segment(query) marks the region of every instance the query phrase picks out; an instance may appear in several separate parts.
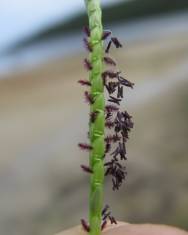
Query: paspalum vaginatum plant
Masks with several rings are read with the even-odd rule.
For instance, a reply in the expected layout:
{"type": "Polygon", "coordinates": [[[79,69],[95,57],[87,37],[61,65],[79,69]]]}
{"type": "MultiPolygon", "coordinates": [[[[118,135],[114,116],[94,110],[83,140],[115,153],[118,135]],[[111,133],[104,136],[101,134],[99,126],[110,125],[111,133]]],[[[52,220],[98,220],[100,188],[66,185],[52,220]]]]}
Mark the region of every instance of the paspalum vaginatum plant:
{"type": "Polygon", "coordinates": [[[89,125],[89,144],[83,143],[78,144],[81,149],[89,151],[89,166],[81,165],[81,167],[85,172],[90,174],[90,183],[89,222],[86,222],[83,218],[81,221],[83,228],[92,235],[99,235],[106,225],[108,220],[112,223],[117,223],[114,217],[112,216],[108,205],[103,207],[103,190],[104,176],[111,176],[113,190],[118,190],[122,183],[125,179],[127,174],[125,166],[121,165],[126,158],[126,148],[125,144],[128,138],[129,131],[133,128],[132,118],[127,111],[120,111],[120,103],[123,98],[123,93],[124,87],[133,88],[133,83],[124,78],[116,68],[116,62],[109,55],[111,47],[120,48],[123,46],[118,39],[112,35],[112,32],[108,30],[103,30],[102,21],[102,15],[100,5],[100,0],[85,0],[89,22],[89,26],[84,26],[84,44],[90,56],[84,60],[84,65],[89,74],[89,79],[85,80],[79,80],[78,82],[82,85],[88,88],[84,94],[86,100],[90,106],[89,125]],[[105,103],[104,87],[109,95],[105,103]],[[112,68],[110,69],[105,69],[105,65],[112,68]]]}

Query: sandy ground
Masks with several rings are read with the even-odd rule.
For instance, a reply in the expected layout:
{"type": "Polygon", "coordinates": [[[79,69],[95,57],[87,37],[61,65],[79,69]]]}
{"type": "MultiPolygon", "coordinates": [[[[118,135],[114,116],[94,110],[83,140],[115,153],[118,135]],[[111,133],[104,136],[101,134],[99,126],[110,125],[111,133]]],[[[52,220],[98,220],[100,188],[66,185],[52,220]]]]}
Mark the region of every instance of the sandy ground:
{"type": "MultiPolygon", "coordinates": [[[[76,55],[65,59],[54,61],[27,72],[11,75],[7,79],[0,79],[0,145],[1,149],[0,166],[0,230],[3,235],[11,235],[50,234],[77,223],[82,216],[87,214],[87,195],[88,181],[80,171],[79,166],[81,162],[87,162],[87,154],[81,154],[77,148],[77,143],[86,140],[88,106],[83,102],[83,93],[76,81],[88,77],[82,67],[81,60],[85,55],[76,55]]],[[[186,123],[188,112],[186,103],[188,99],[187,91],[188,83],[188,34],[182,34],[129,44],[122,51],[113,53],[114,57],[118,58],[119,66],[136,85],[135,89],[127,94],[127,98],[123,108],[127,108],[134,116],[136,125],[128,145],[129,153],[128,169],[129,173],[127,185],[117,194],[111,193],[109,182],[106,187],[108,200],[114,209],[114,214],[123,220],[129,220],[135,222],[162,222],[188,228],[187,218],[188,214],[186,208],[188,207],[186,166],[188,162],[187,153],[187,143],[188,131],[186,123]]]]}

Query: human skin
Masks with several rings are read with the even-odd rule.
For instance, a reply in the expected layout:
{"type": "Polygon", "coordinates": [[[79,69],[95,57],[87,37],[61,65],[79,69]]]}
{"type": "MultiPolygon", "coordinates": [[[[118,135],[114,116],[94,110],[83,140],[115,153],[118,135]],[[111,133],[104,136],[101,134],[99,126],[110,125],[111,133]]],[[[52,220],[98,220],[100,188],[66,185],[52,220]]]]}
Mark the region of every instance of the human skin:
{"type": "MultiPolygon", "coordinates": [[[[143,224],[131,224],[122,222],[118,222],[118,225],[107,225],[105,229],[103,230],[102,234],[107,235],[188,235],[188,232],[185,231],[178,228],[173,227],[164,225],[143,224]]],[[[69,229],[55,235],[86,235],[89,234],[85,232],[81,227],[82,226],[77,226],[70,229],[69,229]]]]}

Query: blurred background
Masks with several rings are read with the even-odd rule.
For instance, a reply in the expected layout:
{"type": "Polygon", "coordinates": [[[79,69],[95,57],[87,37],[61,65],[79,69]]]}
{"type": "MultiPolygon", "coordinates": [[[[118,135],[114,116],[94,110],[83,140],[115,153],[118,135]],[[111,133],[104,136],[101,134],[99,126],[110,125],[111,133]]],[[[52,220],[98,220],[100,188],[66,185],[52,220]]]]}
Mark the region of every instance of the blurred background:
{"type": "MultiPolygon", "coordinates": [[[[11,1],[0,1],[0,141],[0,235],[50,235],[74,225],[78,224],[82,217],[87,218],[88,210],[88,178],[80,169],[79,165],[87,162],[87,153],[82,153],[77,147],[77,142],[85,142],[88,122],[88,107],[83,100],[83,89],[77,84],[77,80],[87,78],[87,74],[83,68],[82,61],[87,54],[83,47],[82,36],[82,27],[87,24],[87,19],[83,0],[63,1],[38,0],[27,1],[19,0],[11,1]]],[[[112,50],[113,57],[117,59],[120,70],[125,71],[127,78],[136,84],[134,90],[126,91],[125,100],[121,108],[128,110],[134,117],[135,126],[128,143],[128,159],[127,163],[128,175],[127,181],[117,193],[112,192],[110,179],[106,179],[105,188],[105,202],[111,205],[114,215],[117,219],[137,223],[151,222],[168,224],[188,229],[188,144],[188,105],[188,0],[131,0],[127,1],[109,0],[102,0],[104,25],[106,29],[111,29],[114,35],[120,38],[124,46],[122,50],[112,50]]]]}

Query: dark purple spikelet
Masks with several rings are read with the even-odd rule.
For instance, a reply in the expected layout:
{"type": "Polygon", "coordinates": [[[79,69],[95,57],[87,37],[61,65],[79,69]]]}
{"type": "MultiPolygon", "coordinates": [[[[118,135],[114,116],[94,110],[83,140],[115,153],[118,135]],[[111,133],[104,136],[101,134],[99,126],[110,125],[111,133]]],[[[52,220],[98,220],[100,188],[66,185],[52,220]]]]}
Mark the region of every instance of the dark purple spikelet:
{"type": "Polygon", "coordinates": [[[85,94],[85,98],[87,103],[92,104],[94,103],[94,100],[91,94],[90,95],[88,91],[85,91],[84,96],[85,94]]]}
{"type": "Polygon", "coordinates": [[[105,87],[109,94],[113,94],[115,92],[115,88],[112,89],[109,84],[105,84],[105,87]]]}
{"type": "Polygon", "coordinates": [[[103,215],[103,219],[104,221],[110,216],[111,212],[108,212],[103,215]]]}
{"type": "Polygon", "coordinates": [[[115,161],[118,161],[117,156],[118,156],[120,151],[119,146],[117,147],[116,148],[111,154],[111,155],[115,161]]]}
{"type": "Polygon", "coordinates": [[[122,161],[123,160],[127,160],[126,156],[125,158],[126,153],[126,149],[124,141],[123,143],[119,142],[119,153],[122,161]]]}
{"type": "Polygon", "coordinates": [[[117,222],[113,216],[109,216],[109,221],[110,219],[111,224],[117,224],[117,222]]]}
{"type": "Polygon", "coordinates": [[[99,112],[97,111],[93,112],[91,112],[90,115],[90,122],[93,123],[94,123],[96,119],[99,112]]]}
{"type": "Polygon", "coordinates": [[[116,63],[112,58],[108,57],[104,57],[104,62],[108,65],[116,66],[116,63]]]}
{"type": "Polygon", "coordinates": [[[84,143],[79,143],[78,145],[80,149],[84,150],[88,150],[88,151],[92,150],[92,146],[88,144],[84,143]]]}
{"type": "Polygon", "coordinates": [[[83,29],[83,31],[87,37],[90,37],[90,30],[88,26],[84,26],[83,29]]]}
{"type": "Polygon", "coordinates": [[[105,148],[105,153],[109,153],[111,149],[111,144],[108,142],[107,141],[105,148]]]}
{"type": "Polygon", "coordinates": [[[91,83],[87,80],[79,80],[78,83],[84,86],[91,86],[91,83]]]}
{"type": "Polygon", "coordinates": [[[85,47],[87,51],[92,52],[92,46],[91,45],[85,37],[83,40],[84,44],[84,48],[85,47]]]}
{"type": "MultiPolygon", "coordinates": [[[[123,129],[121,132],[121,134],[123,138],[123,139],[125,143],[128,138],[129,140],[128,130],[127,129],[123,129]]],[[[116,132],[118,131],[116,130],[115,130],[116,132]]],[[[115,126],[115,128],[116,128],[116,127],[115,126]]]]}
{"type": "Polygon", "coordinates": [[[90,232],[90,228],[86,221],[83,219],[81,219],[81,223],[84,230],[84,231],[89,232],[90,232]]]}
{"type": "Polygon", "coordinates": [[[105,136],[105,142],[108,143],[112,142],[112,140],[111,136],[107,136],[106,138],[105,136]]]}
{"type": "Polygon", "coordinates": [[[114,122],[110,121],[106,121],[105,124],[106,127],[110,129],[114,127],[114,122]]]}
{"type": "Polygon", "coordinates": [[[105,86],[109,94],[113,94],[116,90],[117,85],[118,87],[118,82],[109,82],[105,84],[105,86]]]}
{"type": "Polygon", "coordinates": [[[129,129],[132,129],[134,126],[134,124],[131,119],[128,119],[127,121],[127,125],[129,129]]]}
{"type": "Polygon", "coordinates": [[[93,173],[93,171],[89,166],[81,165],[82,170],[87,173],[93,173]]]}
{"type": "Polygon", "coordinates": [[[117,135],[117,133],[113,135],[112,138],[113,142],[115,143],[121,140],[121,137],[117,135]]]}
{"type": "Polygon", "coordinates": [[[110,120],[112,117],[113,116],[112,113],[108,112],[105,117],[105,120],[110,120]]]}
{"type": "Polygon", "coordinates": [[[109,53],[109,51],[111,47],[112,41],[110,40],[105,50],[105,53],[109,53]]]}
{"type": "Polygon", "coordinates": [[[114,135],[110,135],[105,138],[105,141],[111,143],[111,142],[115,143],[121,140],[121,137],[119,135],[115,134],[114,135]]]}
{"type": "Polygon", "coordinates": [[[92,66],[89,60],[85,58],[84,61],[84,67],[87,68],[85,69],[89,71],[92,70],[92,66]]]}
{"type": "Polygon", "coordinates": [[[109,209],[109,205],[106,204],[102,211],[102,217],[105,213],[106,215],[106,213],[109,209]]]}
{"type": "Polygon", "coordinates": [[[104,30],[103,33],[103,34],[101,39],[104,40],[105,40],[113,33],[109,30],[104,30]]]}
{"type": "Polygon", "coordinates": [[[107,224],[107,220],[103,221],[103,222],[101,226],[101,231],[103,231],[107,224]]]}
{"type": "Polygon", "coordinates": [[[106,70],[106,71],[102,73],[102,77],[105,78],[107,77],[112,78],[117,78],[119,76],[120,72],[115,72],[110,70],[106,70]]]}
{"type": "Polygon", "coordinates": [[[125,112],[122,112],[122,116],[123,115],[125,119],[131,119],[132,117],[133,116],[129,115],[127,111],[123,111],[125,112]]]}
{"type": "Polygon", "coordinates": [[[123,86],[118,85],[118,87],[117,98],[123,98],[123,86]]]}
{"type": "Polygon", "coordinates": [[[102,75],[103,85],[106,86],[107,82],[107,81],[106,77],[102,75]]]}
{"type": "Polygon", "coordinates": [[[116,63],[112,58],[108,57],[104,57],[104,62],[107,64],[111,65],[116,66],[116,63]]]}
{"type": "Polygon", "coordinates": [[[120,112],[117,112],[116,120],[118,120],[121,124],[123,121],[123,117],[122,112],[118,111],[120,112]]]}
{"type": "Polygon", "coordinates": [[[110,97],[109,95],[110,99],[108,99],[108,101],[114,103],[118,105],[120,105],[120,103],[121,99],[111,96],[110,97]]]}
{"type": "Polygon", "coordinates": [[[120,83],[121,84],[128,87],[133,88],[134,85],[135,84],[131,82],[124,78],[120,76],[118,76],[118,80],[120,83]]]}
{"type": "Polygon", "coordinates": [[[121,48],[122,46],[122,45],[116,37],[112,37],[111,40],[113,44],[114,44],[116,48],[121,48]]]}
{"type": "Polygon", "coordinates": [[[113,178],[112,179],[112,183],[113,187],[112,188],[114,192],[117,188],[118,191],[119,187],[116,180],[113,178]]]}
{"type": "Polygon", "coordinates": [[[114,105],[106,105],[105,108],[106,112],[117,112],[119,109],[120,108],[114,105]]]}
{"type": "Polygon", "coordinates": [[[107,219],[109,219],[112,225],[113,224],[117,224],[116,220],[115,219],[111,214],[111,210],[110,212],[109,207],[107,204],[102,211],[102,218],[103,222],[101,228],[102,231],[103,226],[104,228],[107,223],[107,219]]]}

